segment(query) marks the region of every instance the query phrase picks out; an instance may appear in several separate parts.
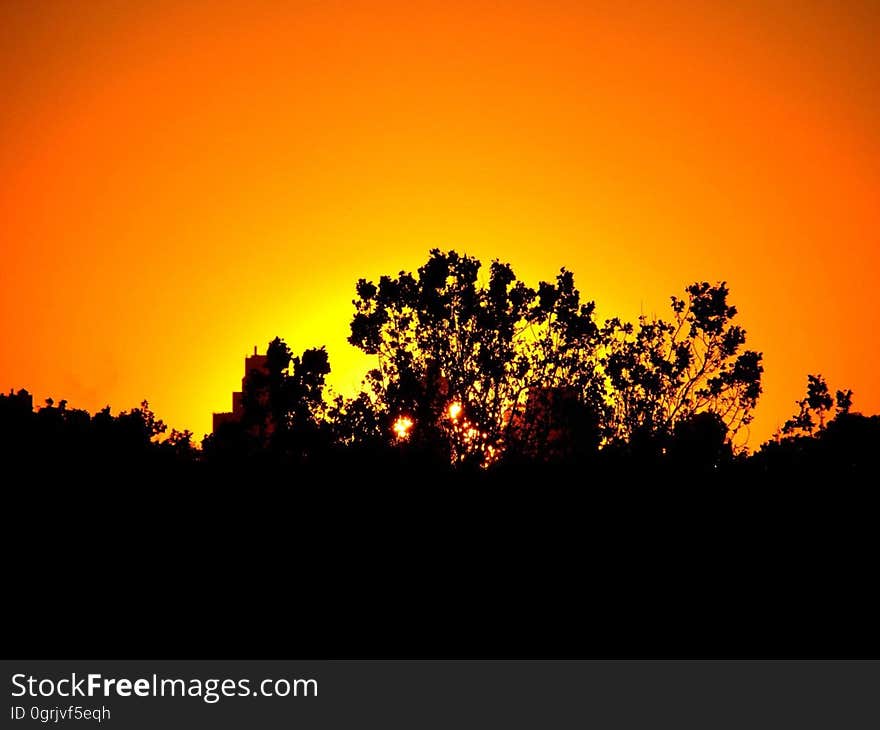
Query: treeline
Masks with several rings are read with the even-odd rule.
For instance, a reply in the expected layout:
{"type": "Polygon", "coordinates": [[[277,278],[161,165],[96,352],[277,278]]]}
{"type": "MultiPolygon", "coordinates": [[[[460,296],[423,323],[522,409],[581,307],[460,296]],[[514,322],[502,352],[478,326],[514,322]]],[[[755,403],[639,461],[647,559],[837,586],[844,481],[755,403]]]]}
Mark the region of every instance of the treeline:
{"type": "MultiPolygon", "coordinates": [[[[581,469],[584,482],[629,472],[657,477],[695,474],[735,477],[773,476],[781,478],[874,478],[878,472],[875,451],[880,440],[880,416],[866,416],[840,409],[830,412],[824,422],[815,421],[813,428],[792,428],[751,453],[733,451],[722,423],[712,414],[697,414],[678,424],[659,449],[649,443],[618,443],[570,452],[566,457],[546,458],[530,443],[527,451],[505,452],[483,470],[449,462],[446,444],[417,443],[391,435],[380,439],[382,421],[371,409],[338,411],[339,404],[322,404],[320,421],[312,410],[303,411],[298,422],[268,432],[241,424],[224,424],[215,435],[206,436],[201,450],[193,443],[191,432],[168,431],[145,402],[139,407],[112,416],[108,407],[94,414],[50,402],[34,411],[30,395],[25,390],[0,396],[0,431],[6,468],[79,470],[85,468],[96,476],[159,470],[190,476],[214,469],[289,469],[293,476],[297,470],[381,469],[381,473],[430,471],[435,476],[463,473],[487,479],[537,471],[581,469]],[[361,439],[363,426],[368,426],[368,438],[361,439]]],[[[262,430],[267,422],[257,419],[262,430]]]]}
{"type": "Polygon", "coordinates": [[[97,475],[104,473],[130,473],[140,468],[165,467],[177,469],[185,464],[195,464],[200,456],[189,431],[168,430],[166,424],[156,417],[146,401],[136,408],[113,415],[109,406],[93,414],[83,409],[69,408],[66,399],[57,403],[51,398],[35,410],[31,394],[24,390],[0,396],[0,438],[6,467],[19,466],[32,476],[39,475],[40,471],[54,469],[75,471],[86,467],[97,475]]]}
{"type": "Polygon", "coordinates": [[[747,333],[738,323],[726,283],[695,282],[671,300],[669,317],[596,321],[594,302],[582,300],[571,273],[563,268],[555,280],[531,288],[517,278],[509,265],[494,261],[483,278],[479,260],[435,249],[419,271],[357,282],[350,342],[376,359],[354,398],[330,394],[324,384],[331,367],[324,348],[307,350],[297,357],[280,337],[270,342],[261,364],[247,375],[240,408],[197,448],[190,432],[168,431],[145,403],[114,416],[108,408],[94,414],[50,401],[36,410],[25,390],[0,396],[0,436],[8,459],[38,465],[167,469],[185,472],[265,467],[275,470],[342,469],[472,474],[485,478],[533,469],[567,469],[589,481],[595,476],[628,471],[658,474],[869,476],[877,471],[872,452],[880,437],[880,418],[851,413],[852,391],[838,390],[833,397],[823,377],[809,375],[806,395],[778,435],[751,454],[738,447],[761,392],[762,355],[745,347],[747,333]]]}

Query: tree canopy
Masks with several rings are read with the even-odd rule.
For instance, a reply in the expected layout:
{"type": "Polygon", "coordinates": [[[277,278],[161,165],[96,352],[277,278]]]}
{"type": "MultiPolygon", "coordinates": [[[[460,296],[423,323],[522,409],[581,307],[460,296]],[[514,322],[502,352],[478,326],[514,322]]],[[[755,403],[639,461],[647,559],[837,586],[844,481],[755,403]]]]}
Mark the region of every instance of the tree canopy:
{"type": "Polygon", "coordinates": [[[534,288],[519,280],[509,264],[495,260],[481,279],[481,262],[469,256],[435,249],[416,274],[403,271],[375,282],[358,280],[349,342],[376,358],[376,366],[368,375],[361,401],[373,403],[390,429],[400,417],[408,420],[407,439],[446,450],[454,462],[490,463],[503,457],[572,454],[568,436],[577,430],[580,449],[648,440],[659,448],[674,435],[676,425],[702,413],[714,413],[729,437],[749,422],[761,390],[761,353],[744,349],[746,330],[732,322],[738,312],[729,302],[727,284],[693,283],[682,298],[672,297],[672,316],[669,320],[641,318],[635,325],[614,317],[599,325],[595,318],[595,303],[583,299],[569,270],[561,269],[554,281],[542,281],[534,288]]]}

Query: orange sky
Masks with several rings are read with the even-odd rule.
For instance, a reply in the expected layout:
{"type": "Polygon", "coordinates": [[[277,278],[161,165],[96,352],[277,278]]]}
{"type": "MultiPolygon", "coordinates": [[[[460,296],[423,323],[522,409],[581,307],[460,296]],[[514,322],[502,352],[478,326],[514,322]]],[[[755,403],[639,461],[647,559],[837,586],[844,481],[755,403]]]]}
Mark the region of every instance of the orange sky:
{"type": "Polygon", "coordinates": [[[880,413],[877,282],[880,266],[880,11],[874,2],[485,2],[175,2],[6,0],[0,4],[0,317],[0,388],[20,387],[85,408],[129,408],[146,397],[165,421],[201,435],[210,429],[211,410],[227,410],[248,350],[278,334],[296,349],[327,343],[336,385],[346,391],[358,382],[367,362],[346,341],[355,279],[417,267],[435,246],[508,260],[527,281],[553,277],[560,264],[573,269],[581,292],[598,302],[600,315],[667,314],[668,297],[693,279],[728,280],[751,346],[765,353],[765,391],[751,435],[754,446],[791,413],[809,372],[823,372],[831,385],[854,388],[856,409],[880,413]]]}

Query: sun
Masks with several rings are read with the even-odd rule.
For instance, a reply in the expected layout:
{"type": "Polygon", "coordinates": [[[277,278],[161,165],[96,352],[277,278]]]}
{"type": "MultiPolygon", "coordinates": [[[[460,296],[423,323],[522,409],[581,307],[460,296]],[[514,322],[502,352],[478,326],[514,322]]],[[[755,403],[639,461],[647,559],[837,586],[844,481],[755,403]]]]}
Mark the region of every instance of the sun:
{"type": "Polygon", "coordinates": [[[408,439],[410,430],[413,425],[412,419],[407,416],[399,416],[396,420],[393,425],[392,429],[399,440],[404,440],[408,439]]]}

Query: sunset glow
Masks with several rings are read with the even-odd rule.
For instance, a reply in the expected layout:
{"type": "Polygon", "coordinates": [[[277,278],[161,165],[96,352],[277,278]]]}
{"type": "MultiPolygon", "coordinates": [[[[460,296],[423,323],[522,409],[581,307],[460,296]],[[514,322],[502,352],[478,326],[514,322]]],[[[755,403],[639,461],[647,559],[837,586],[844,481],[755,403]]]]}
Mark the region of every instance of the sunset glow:
{"type": "MultiPolygon", "coordinates": [[[[89,410],[131,408],[144,399],[172,427],[210,432],[212,411],[229,411],[231,392],[240,388],[243,357],[278,334],[295,350],[327,345],[335,390],[352,395],[372,362],[347,343],[355,281],[418,267],[433,246],[507,261],[531,285],[569,267],[583,296],[596,300],[598,317],[669,314],[669,298],[693,280],[727,280],[751,349],[764,351],[764,388],[748,444],[758,445],[792,414],[809,372],[823,373],[831,386],[854,389],[854,411],[880,412],[878,275],[880,271],[880,16],[872,2],[796,2],[378,2],[29,2],[0,3],[0,218],[2,222],[0,389],[21,388],[89,410]]],[[[405,439],[413,421],[402,416],[393,427],[405,439]]],[[[453,402],[448,417],[457,421],[462,406],[453,402]]]]}

